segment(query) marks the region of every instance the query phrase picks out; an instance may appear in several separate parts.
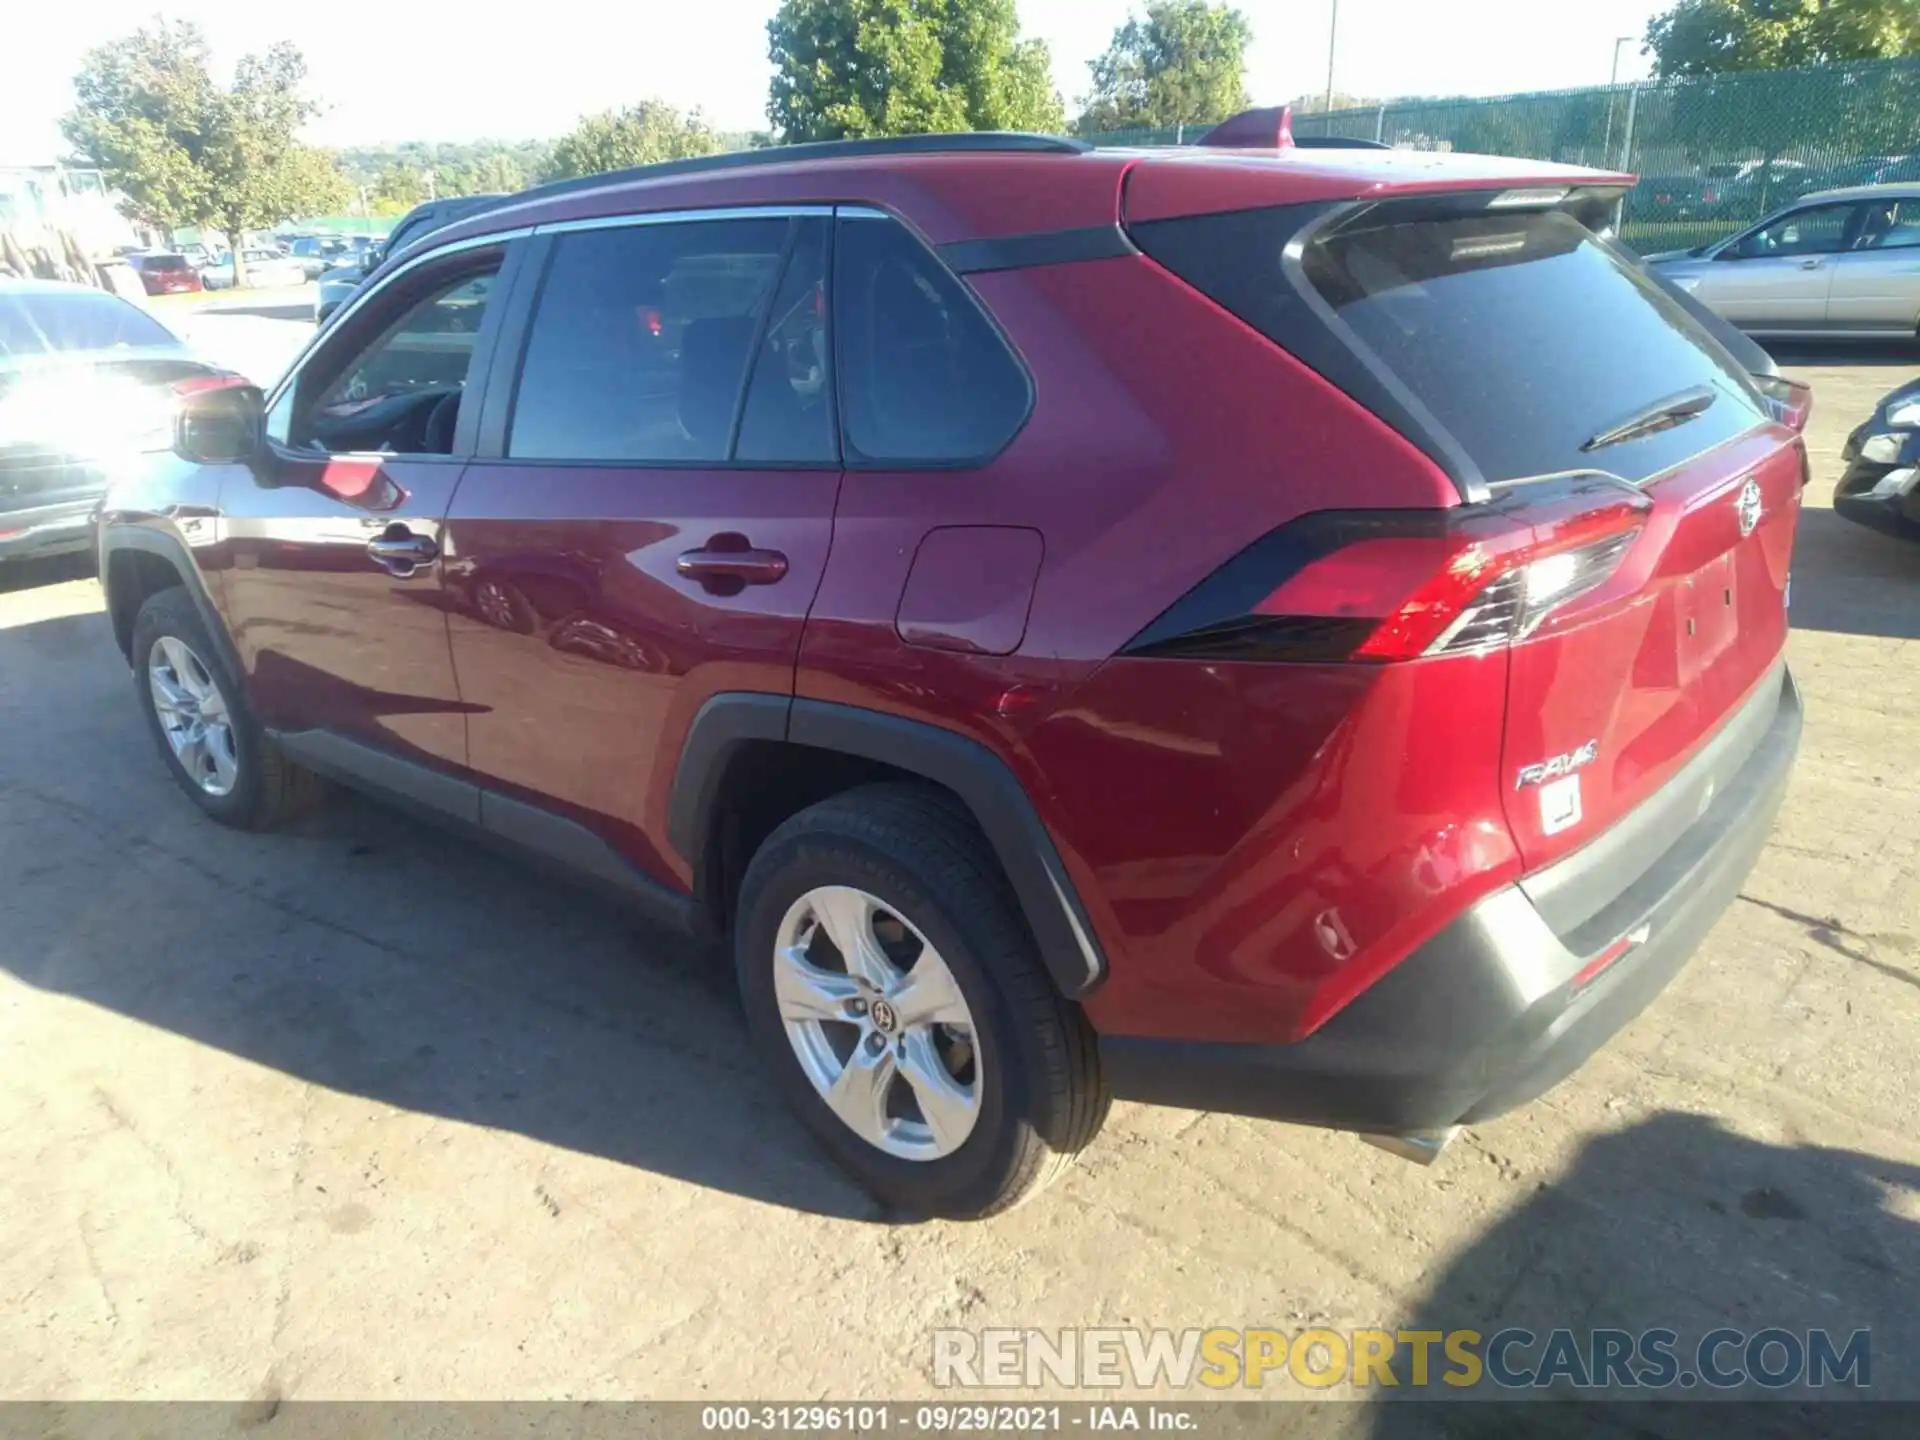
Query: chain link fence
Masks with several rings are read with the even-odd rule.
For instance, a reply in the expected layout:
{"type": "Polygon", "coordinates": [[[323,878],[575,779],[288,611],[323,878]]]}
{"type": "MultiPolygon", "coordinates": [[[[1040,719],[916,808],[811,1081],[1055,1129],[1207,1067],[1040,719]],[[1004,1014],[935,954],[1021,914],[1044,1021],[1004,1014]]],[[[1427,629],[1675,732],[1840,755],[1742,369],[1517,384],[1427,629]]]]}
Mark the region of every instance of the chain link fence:
{"type": "MultiPolygon", "coordinates": [[[[1623,238],[1644,253],[1695,246],[1719,238],[1812,191],[1852,185],[1920,180],[1920,57],[1476,99],[1409,99],[1362,109],[1294,116],[1294,133],[1376,140],[1399,148],[1500,154],[1634,172],[1640,176],[1623,209],[1623,238]]],[[[1207,126],[1173,129],[1141,129],[1088,137],[1103,145],[1194,144],[1207,126]]]]}

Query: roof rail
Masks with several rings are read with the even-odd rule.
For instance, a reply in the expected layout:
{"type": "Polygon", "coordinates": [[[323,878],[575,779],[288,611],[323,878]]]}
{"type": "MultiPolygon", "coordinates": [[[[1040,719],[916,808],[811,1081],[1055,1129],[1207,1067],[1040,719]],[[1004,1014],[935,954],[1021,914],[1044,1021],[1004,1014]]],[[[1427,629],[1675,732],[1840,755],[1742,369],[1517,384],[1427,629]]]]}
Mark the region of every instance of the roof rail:
{"type": "Polygon", "coordinates": [[[797,143],[664,162],[557,181],[529,188],[507,197],[502,203],[518,204],[616,184],[812,160],[924,154],[1017,153],[1081,154],[1094,148],[1090,143],[1073,138],[1012,131],[976,131],[797,143]]]}
{"type": "Polygon", "coordinates": [[[1199,145],[1232,148],[1283,149],[1296,148],[1391,149],[1381,141],[1328,135],[1306,136],[1293,134],[1291,110],[1289,106],[1249,109],[1219,123],[1199,141],[1199,145]]]}

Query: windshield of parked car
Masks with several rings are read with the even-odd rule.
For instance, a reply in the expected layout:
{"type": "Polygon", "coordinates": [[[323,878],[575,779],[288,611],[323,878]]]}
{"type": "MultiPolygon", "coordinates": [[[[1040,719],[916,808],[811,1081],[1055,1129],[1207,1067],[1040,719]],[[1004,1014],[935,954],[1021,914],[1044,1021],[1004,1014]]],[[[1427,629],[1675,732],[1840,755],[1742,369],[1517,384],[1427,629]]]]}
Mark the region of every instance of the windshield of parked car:
{"type": "Polygon", "coordinates": [[[140,309],[107,293],[75,288],[72,292],[0,292],[0,360],[24,358],[58,352],[82,352],[127,348],[172,347],[178,344],[174,336],[140,309]]]}

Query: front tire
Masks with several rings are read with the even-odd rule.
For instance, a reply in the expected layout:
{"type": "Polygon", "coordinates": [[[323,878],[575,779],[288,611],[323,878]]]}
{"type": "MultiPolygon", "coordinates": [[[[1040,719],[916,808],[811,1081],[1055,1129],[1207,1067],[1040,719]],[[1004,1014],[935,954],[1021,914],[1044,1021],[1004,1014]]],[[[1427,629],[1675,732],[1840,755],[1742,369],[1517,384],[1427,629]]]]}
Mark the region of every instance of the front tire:
{"type": "Polygon", "coordinates": [[[1054,990],[997,863],[969,818],[941,796],[912,785],[865,786],[815,805],[779,826],[755,855],[742,882],[734,954],[751,1037],[774,1079],[820,1142],[876,1199],[901,1212],[962,1218],[984,1217],[1018,1205],[1055,1179],[1096,1134],[1109,1108],[1093,1035],[1079,1011],[1054,990]]]}
{"type": "Polygon", "coordinates": [[[193,601],[182,587],[171,587],[148,597],[135,618],[130,649],[137,700],[171,776],[202,811],[223,824],[247,830],[271,829],[303,814],[321,798],[325,788],[319,777],[288,760],[250,714],[241,686],[225,667],[193,601]]]}

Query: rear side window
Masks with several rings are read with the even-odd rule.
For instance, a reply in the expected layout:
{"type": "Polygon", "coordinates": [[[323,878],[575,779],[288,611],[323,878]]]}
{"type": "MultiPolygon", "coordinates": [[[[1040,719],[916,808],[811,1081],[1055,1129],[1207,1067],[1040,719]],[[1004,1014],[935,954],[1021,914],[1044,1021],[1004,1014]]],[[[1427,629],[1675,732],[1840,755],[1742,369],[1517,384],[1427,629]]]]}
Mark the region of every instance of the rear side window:
{"type": "Polygon", "coordinates": [[[842,416],[849,463],[962,464],[987,460],[1003,448],[1023,424],[1031,404],[1027,377],[992,324],[956,278],[899,223],[882,218],[848,218],[839,227],[835,263],[842,416]]]}
{"type": "Polygon", "coordinates": [[[641,463],[720,461],[726,459],[736,410],[789,233],[787,219],[772,217],[620,227],[567,233],[558,237],[537,304],[525,352],[510,426],[508,455],[519,458],[641,463]]]}
{"type": "Polygon", "coordinates": [[[1460,477],[1496,483],[1578,470],[1605,470],[1639,483],[1761,422],[1764,415],[1745,375],[1681,307],[1570,216],[1557,211],[1451,213],[1426,201],[1417,207],[1383,204],[1311,237],[1290,275],[1282,253],[1313,217],[1297,207],[1159,222],[1136,228],[1140,247],[1400,428],[1460,477]],[[1687,415],[1663,426],[1632,423],[1705,386],[1712,403],[1687,402],[1687,415]]]}

